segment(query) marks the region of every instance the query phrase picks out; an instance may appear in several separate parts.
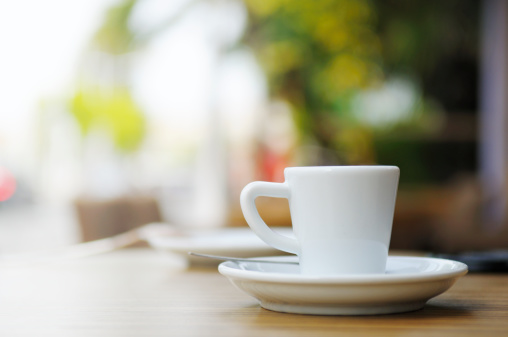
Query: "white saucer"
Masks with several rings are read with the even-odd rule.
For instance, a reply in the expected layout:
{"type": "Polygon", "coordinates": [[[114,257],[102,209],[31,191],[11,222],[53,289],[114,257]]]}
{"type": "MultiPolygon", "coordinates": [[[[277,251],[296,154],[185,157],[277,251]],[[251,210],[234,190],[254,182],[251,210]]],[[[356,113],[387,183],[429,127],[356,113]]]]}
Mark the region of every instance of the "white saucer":
{"type": "MultiPolygon", "coordinates": [[[[346,275],[340,276],[312,276],[300,274],[298,264],[283,264],[227,261],[219,265],[219,272],[225,276],[238,288],[257,299],[262,307],[269,310],[292,313],[324,315],[367,315],[397,313],[417,310],[423,307],[428,300],[442,293],[451,287],[457,279],[467,273],[467,266],[463,263],[443,259],[419,257],[393,257],[389,256],[385,274],[346,275]]],[[[289,261],[298,261],[296,256],[264,258],[268,260],[289,261]]]]}
{"type": "MultiPolygon", "coordinates": [[[[162,235],[159,231],[152,231],[144,235],[144,239],[154,248],[159,251],[164,253],[175,254],[188,260],[192,263],[203,264],[211,264],[217,266],[219,262],[215,260],[189,256],[189,252],[205,254],[229,256],[242,257],[248,257],[278,255],[285,254],[268,245],[259,238],[251,229],[247,228],[224,228],[208,230],[198,229],[193,230],[189,229],[184,230],[180,229],[162,235]]],[[[288,227],[274,228],[275,231],[287,236],[292,236],[292,229],[288,227]]]]}

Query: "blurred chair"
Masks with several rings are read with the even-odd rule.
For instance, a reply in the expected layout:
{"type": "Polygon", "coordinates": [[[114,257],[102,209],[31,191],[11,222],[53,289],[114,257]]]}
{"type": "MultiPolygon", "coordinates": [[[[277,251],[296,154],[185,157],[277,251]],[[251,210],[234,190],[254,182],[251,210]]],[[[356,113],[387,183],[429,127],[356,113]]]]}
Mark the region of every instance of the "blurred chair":
{"type": "Polygon", "coordinates": [[[75,200],[75,205],[79,222],[81,228],[82,238],[84,242],[103,238],[118,234],[151,222],[161,222],[161,215],[158,203],[155,198],[148,196],[125,196],[112,199],[96,199],[83,197],[75,200]]]}

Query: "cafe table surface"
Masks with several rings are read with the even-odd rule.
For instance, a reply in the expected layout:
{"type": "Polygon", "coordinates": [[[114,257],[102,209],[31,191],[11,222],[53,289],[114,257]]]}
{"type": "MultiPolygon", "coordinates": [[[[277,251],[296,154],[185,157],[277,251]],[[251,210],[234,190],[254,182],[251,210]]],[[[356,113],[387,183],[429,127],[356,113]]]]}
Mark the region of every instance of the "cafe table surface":
{"type": "Polygon", "coordinates": [[[129,248],[105,254],[51,264],[0,269],[0,336],[179,336],[395,336],[508,336],[508,274],[469,274],[459,279],[451,289],[428,302],[424,309],[407,313],[372,316],[314,316],[274,312],[261,308],[255,299],[237,289],[213,267],[186,267],[176,260],[160,254],[148,248],[129,248]]]}

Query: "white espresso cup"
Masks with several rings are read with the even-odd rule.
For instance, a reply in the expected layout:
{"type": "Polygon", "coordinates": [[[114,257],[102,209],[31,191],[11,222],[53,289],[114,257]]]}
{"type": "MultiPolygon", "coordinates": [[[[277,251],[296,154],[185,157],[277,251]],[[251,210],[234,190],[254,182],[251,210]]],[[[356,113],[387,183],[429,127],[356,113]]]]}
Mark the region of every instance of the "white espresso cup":
{"type": "Polygon", "coordinates": [[[250,182],[243,190],[240,198],[243,214],[250,227],[265,242],[277,249],[299,255],[301,274],[318,275],[331,275],[384,273],[388,254],[400,169],[394,166],[323,166],[319,167],[291,167],[284,169],[285,183],[250,182]],[[293,230],[296,238],[287,237],[271,230],[261,218],[255,204],[255,199],[262,196],[288,199],[293,230]]]}

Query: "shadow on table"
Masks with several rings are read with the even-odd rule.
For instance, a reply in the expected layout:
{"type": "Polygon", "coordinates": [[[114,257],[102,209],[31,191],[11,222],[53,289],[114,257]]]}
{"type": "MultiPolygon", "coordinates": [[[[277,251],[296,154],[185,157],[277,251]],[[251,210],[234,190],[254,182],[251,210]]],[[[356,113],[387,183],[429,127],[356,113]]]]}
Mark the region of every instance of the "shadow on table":
{"type": "Polygon", "coordinates": [[[455,301],[453,305],[436,303],[426,304],[425,307],[419,310],[409,312],[381,315],[371,315],[363,316],[364,315],[353,316],[345,315],[347,316],[335,315],[330,316],[324,315],[308,315],[276,312],[261,308],[259,304],[254,304],[243,307],[241,311],[248,311],[250,312],[257,311],[258,317],[265,316],[279,316],[280,319],[284,320],[284,318],[298,317],[305,320],[306,317],[314,319],[320,317],[324,319],[328,319],[344,317],[359,319],[397,319],[432,319],[437,318],[460,317],[468,318],[473,316],[473,309],[476,305],[470,301],[464,301],[463,303],[455,301]]]}
{"type": "Polygon", "coordinates": [[[473,315],[473,309],[474,305],[469,302],[459,303],[455,302],[453,305],[441,304],[426,304],[425,307],[419,310],[411,312],[395,314],[387,315],[384,317],[391,317],[398,318],[402,317],[415,318],[434,318],[457,317],[469,317],[473,315]]]}

